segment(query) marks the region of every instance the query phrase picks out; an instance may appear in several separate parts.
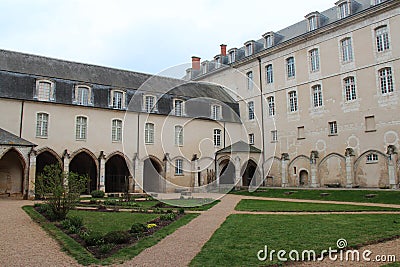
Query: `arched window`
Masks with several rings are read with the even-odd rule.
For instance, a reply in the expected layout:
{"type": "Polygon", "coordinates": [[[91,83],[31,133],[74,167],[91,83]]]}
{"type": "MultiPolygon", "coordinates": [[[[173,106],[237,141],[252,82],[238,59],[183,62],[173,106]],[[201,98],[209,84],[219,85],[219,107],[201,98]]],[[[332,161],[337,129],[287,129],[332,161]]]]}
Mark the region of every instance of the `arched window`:
{"type": "Polygon", "coordinates": [[[86,106],[90,104],[91,104],[91,89],[87,86],[82,86],[78,85],[80,86],[76,86],[75,91],[75,96],[76,102],[78,105],[82,105],[86,106]]]}
{"type": "Polygon", "coordinates": [[[390,49],[389,31],[388,30],[387,26],[382,26],[376,29],[375,30],[376,39],[377,51],[379,52],[383,52],[390,49]]]}
{"type": "Polygon", "coordinates": [[[50,81],[46,80],[38,80],[36,83],[36,87],[35,98],[41,101],[54,101],[55,99],[54,87],[54,83],[50,81]]]}

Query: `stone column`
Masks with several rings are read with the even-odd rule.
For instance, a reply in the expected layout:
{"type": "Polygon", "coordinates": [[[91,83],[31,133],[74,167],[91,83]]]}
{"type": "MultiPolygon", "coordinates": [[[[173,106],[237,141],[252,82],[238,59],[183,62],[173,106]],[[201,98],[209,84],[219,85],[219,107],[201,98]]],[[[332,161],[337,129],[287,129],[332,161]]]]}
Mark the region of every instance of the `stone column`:
{"type": "MultiPolygon", "coordinates": [[[[160,186],[162,192],[168,192],[175,191],[175,187],[173,183],[167,182],[170,181],[171,181],[172,174],[171,173],[171,162],[170,155],[169,153],[165,153],[163,160],[164,168],[164,172],[162,178],[164,180],[160,180],[160,181],[162,184],[160,186]]],[[[185,168],[183,165],[183,170],[185,173],[185,168]]]]}
{"type": "Polygon", "coordinates": [[[128,193],[134,193],[135,189],[135,182],[132,176],[130,175],[129,174],[128,181],[128,193]]]}
{"type": "Polygon", "coordinates": [[[289,160],[289,154],[287,153],[283,153],[281,156],[281,165],[282,181],[282,187],[286,187],[288,183],[287,178],[287,164],[289,160]]]}
{"type": "Polygon", "coordinates": [[[398,187],[398,180],[396,167],[397,159],[398,158],[395,146],[391,145],[389,145],[387,150],[388,160],[388,166],[389,184],[391,189],[397,189],[398,187]]]}
{"type": "Polygon", "coordinates": [[[318,152],[316,151],[312,151],[310,157],[310,161],[311,179],[311,187],[315,188],[319,187],[318,178],[318,172],[317,161],[319,157],[318,152]]]}
{"type": "Polygon", "coordinates": [[[136,185],[138,185],[138,187],[136,187],[136,190],[141,190],[139,191],[144,192],[143,187],[143,162],[139,159],[137,154],[135,154],[134,157],[133,161],[134,167],[134,177],[136,185]]]}
{"type": "MultiPolygon", "coordinates": [[[[63,153],[63,170],[66,175],[67,177],[69,172],[70,155],[71,154],[69,154],[67,149],[65,149],[63,153]]],[[[64,180],[64,185],[67,186],[68,182],[67,180],[64,180]]]]}
{"type": "Polygon", "coordinates": [[[99,160],[99,186],[98,190],[105,192],[105,166],[106,158],[104,152],[105,151],[101,151],[100,153],[99,160]]]}
{"type": "Polygon", "coordinates": [[[348,188],[352,188],[354,184],[354,159],[355,155],[354,154],[354,150],[351,148],[347,148],[345,154],[346,160],[345,158],[346,168],[346,187],[348,188]]]}
{"type": "Polygon", "coordinates": [[[37,154],[35,150],[32,148],[29,154],[29,166],[28,181],[27,196],[25,196],[29,199],[34,199],[35,197],[35,189],[36,169],[36,158],[37,154]]]}
{"type": "Polygon", "coordinates": [[[197,154],[194,154],[192,158],[192,178],[194,181],[193,185],[195,189],[198,189],[201,185],[199,183],[198,178],[199,168],[199,164],[197,154]]]}
{"type": "Polygon", "coordinates": [[[243,181],[241,175],[241,165],[240,167],[241,161],[239,156],[236,156],[234,160],[235,170],[235,184],[238,186],[243,186],[243,181]]]}

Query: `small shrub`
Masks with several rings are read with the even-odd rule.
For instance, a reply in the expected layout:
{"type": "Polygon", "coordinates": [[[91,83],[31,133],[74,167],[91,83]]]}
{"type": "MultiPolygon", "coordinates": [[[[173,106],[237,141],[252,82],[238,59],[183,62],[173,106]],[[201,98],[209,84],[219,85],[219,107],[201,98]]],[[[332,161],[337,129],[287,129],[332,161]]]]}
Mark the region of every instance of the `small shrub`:
{"type": "Polygon", "coordinates": [[[182,208],[179,208],[178,213],[180,214],[184,214],[185,212],[184,208],[180,207],[182,208]]]}
{"type": "Polygon", "coordinates": [[[100,190],[94,190],[91,192],[91,196],[94,198],[104,198],[105,194],[106,193],[100,190]]]}
{"type": "Polygon", "coordinates": [[[115,206],[117,205],[117,201],[113,199],[109,200],[105,200],[104,202],[104,205],[115,206]]]}
{"type": "Polygon", "coordinates": [[[128,233],[124,231],[111,231],[104,236],[104,241],[107,243],[123,244],[128,242],[130,237],[128,233]]]}
{"type": "Polygon", "coordinates": [[[104,244],[100,245],[99,250],[100,254],[105,254],[109,253],[114,247],[116,245],[112,243],[107,243],[109,244],[104,244]]]}
{"type": "Polygon", "coordinates": [[[97,246],[103,244],[104,244],[104,238],[102,234],[98,232],[86,232],[87,233],[80,236],[84,239],[84,240],[87,246],[97,246]]]}
{"type": "Polygon", "coordinates": [[[173,213],[173,210],[172,209],[168,209],[167,212],[168,213],[173,213]]]}
{"type": "Polygon", "coordinates": [[[80,229],[81,228],[83,227],[83,218],[79,216],[71,216],[67,217],[67,220],[69,220],[71,225],[75,226],[75,227],[80,229]]]}
{"type": "Polygon", "coordinates": [[[164,214],[160,216],[160,220],[165,221],[171,221],[175,220],[176,216],[176,214],[174,213],[166,213],[168,214],[164,214]]]}
{"type": "Polygon", "coordinates": [[[141,223],[135,223],[131,226],[130,233],[135,234],[139,234],[145,231],[146,231],[146,225],[145,225],[141,223]]]}

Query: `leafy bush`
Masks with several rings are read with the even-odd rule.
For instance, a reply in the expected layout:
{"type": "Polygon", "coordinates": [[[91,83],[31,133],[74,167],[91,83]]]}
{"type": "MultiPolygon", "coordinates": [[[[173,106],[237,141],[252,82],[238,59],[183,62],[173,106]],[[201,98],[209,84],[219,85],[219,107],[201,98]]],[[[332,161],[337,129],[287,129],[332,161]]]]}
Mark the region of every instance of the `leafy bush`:
{"type": "Polygon", "coordinates": [[[141,223],[135,223],[131,226],[130,233],[135,234],[139,234],[145,231],[146,231],[146,225],[141,223]]]}
{"type": "Polygon", "coordinates": [[[68,219],[66,220],[69,220],[71,225],[72,225],[78,228],[82,228],[83,226],[83,218],[79,216],[70,216],[66,218],[68,219]]]}
{"type": "Polygon", "coordinates": [[[106,200],[104,201],[104,205],[114,206],[117,205],[117,201],[113,199],[109,199],[111,200],[106,200]]]}
{"type": "Polygon", "coordinates": [[[109,244],[104,244],[100,245],[99,250],[100,253],[102,254],[106,254],[108,253],[114,248],[115,244],[111,243],[107,243],[109,244]]]}
{"type": "Polygon", "coordinates": [[[104,238],[102,234],[98,232],[86,232],[86,233],[81,235],[81,237],[85,242],[87,246],[96,246],[104,244],[104,238]]]}
{"type": "Polygon", "coordinates": [[[38,212],[45,216],[45,217],[51,221],[56,221],[58,218],[54,213],[50,205],[48,204],[40,204],[36,207],[38,207],[38,212]]]}
{"type": "Polygon", "coordinates": [[[106,243],[110,243],[121,244],[128,243],[130,237],[128,232],[122,231],[111,231],[104,236],[104,240],[106,243]]]}
{"type": "Polygon", "coordinates": [[[91,196],[94,198],[104,198],[105,194],[106,193],[100,190],[94,190],[91,192],[91,196]]]}
{"type": "Polygon", "coordinates": [[[180,207],[182,208],[179,208],[178,213],[180,214],[184,214],[185,212],[184,208],[180,207]]]}
{"type": "Polygon", "coordinates": [[[160,220],[165,221],[171,221],[175,220],[176,216],[176,214],[174,213],[166,213],[168,214],[163,214],[160,216],[160,220]]]}

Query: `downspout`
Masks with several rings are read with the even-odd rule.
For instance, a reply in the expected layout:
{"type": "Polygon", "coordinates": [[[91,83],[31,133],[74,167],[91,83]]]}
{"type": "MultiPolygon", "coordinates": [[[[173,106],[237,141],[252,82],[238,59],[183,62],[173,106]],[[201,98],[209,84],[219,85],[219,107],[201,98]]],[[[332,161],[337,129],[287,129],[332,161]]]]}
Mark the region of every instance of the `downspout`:
{"type": "Polygon", "coordinates": [[[224,149],[226,146],[226,124],[225,120],[223,125],[224,129],[224,138],[223,143],[224,147],[223,145],[224,149]]]}
{"type": "Polygon", "coordinates": [[[262,72],[261,59],[262,58],[258,57],[259,68],[259,72],[260,92],[261,109],[262,129],[261,133],[262,141],[262,149],[261,147],[262,153],[262,158],[263,162],[262,163],[262,171],[261,169],[262,175],[262,180],[264,183],[265,175],[264,169],[265,157],[265,128],[264,123],[265,125],[264,118],[264,108],[263,93],[262,72]]]}
{"type": "Polygon", "coordinates": [[[23,123],[24,109],[24,105],[25,101],[23,100],[22,99],[21,105],[20,120],[19,135],[20,138],[22,138],[23,123]]]}

